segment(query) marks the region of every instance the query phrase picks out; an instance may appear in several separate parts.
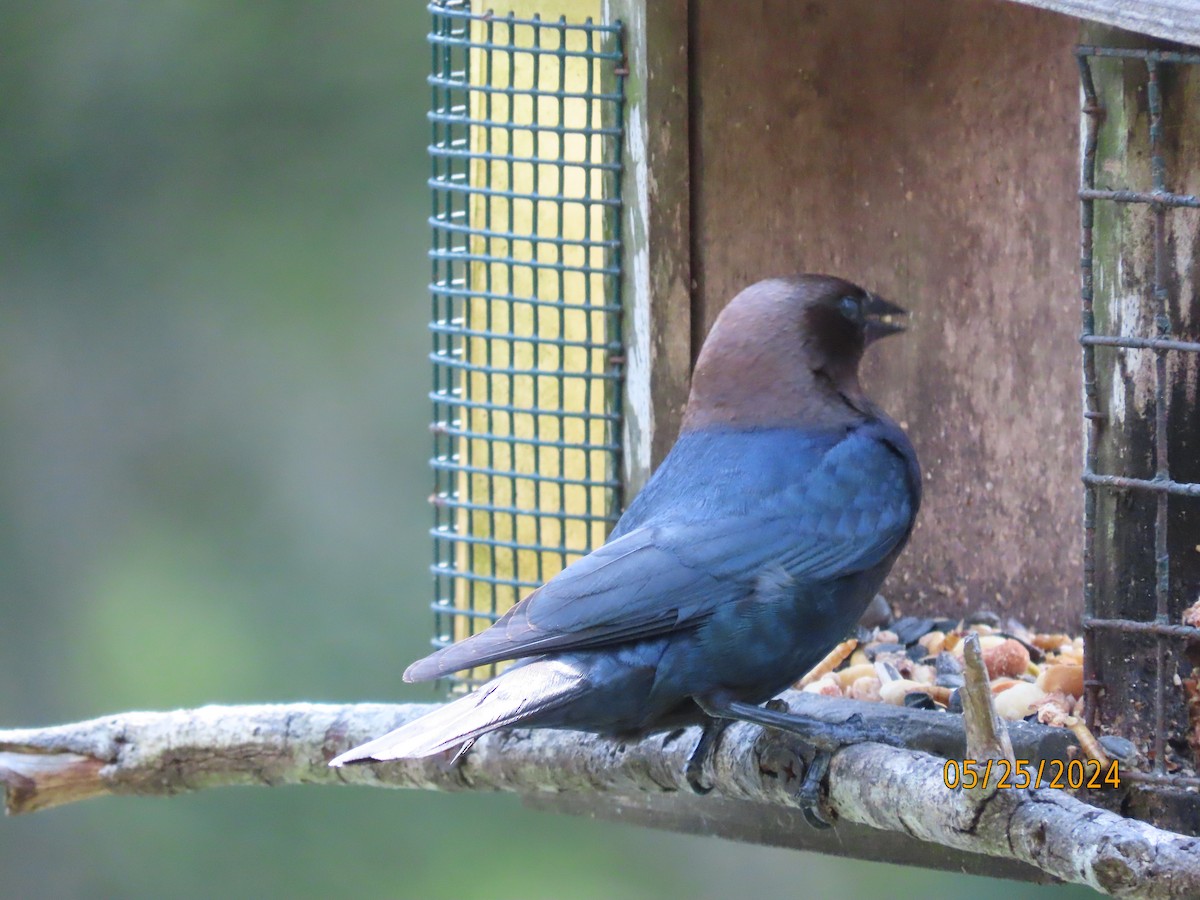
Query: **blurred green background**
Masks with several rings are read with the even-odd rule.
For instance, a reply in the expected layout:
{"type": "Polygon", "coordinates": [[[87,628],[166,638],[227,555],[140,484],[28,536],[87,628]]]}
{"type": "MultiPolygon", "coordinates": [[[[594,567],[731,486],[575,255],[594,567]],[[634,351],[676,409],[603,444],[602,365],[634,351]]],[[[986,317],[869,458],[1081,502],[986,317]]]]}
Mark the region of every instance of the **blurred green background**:
{"type": "MultiPolygon", "coordinates": [[[[0,726],[47,724],[134,708],[169,708],[215,702],[429,698],[398,679],[404,664],[425,651],[428,639],[427,380],[426,12],[419,2],[41,0],[0,3],[0,604],[0,726]]],[[[1092,897],[1079,889],[1049,889],[838,860],[528,812],[512,797],[295,788],[215,791],[167,800],[112,798],[0,823],[0,895],[15,897],[249,897],[546,898],[771,896],[1092,897]]]]}

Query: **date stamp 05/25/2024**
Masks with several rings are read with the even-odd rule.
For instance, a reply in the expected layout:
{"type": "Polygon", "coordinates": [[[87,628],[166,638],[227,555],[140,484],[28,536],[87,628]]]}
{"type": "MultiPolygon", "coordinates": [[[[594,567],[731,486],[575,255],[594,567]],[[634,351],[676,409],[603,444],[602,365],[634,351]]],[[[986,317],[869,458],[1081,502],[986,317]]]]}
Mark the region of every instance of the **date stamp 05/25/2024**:
{"type": "Polygon", "coordinates": [[[994,785],[999,789],[1050,788],[1076,790],[1082,789],[1121,788],[1120,772],[1116,760],[1102,764],[1094,759],[1075,759],[1067,761],[1052,759],[1034,762],[1019,759],[1014,762],[1004,759],[993,760],[951,759],[944,762],[943,777],[945,787],[950,790],[963,789],[970,790],[989,783],[994,776],[998,779],[994,785]]]}

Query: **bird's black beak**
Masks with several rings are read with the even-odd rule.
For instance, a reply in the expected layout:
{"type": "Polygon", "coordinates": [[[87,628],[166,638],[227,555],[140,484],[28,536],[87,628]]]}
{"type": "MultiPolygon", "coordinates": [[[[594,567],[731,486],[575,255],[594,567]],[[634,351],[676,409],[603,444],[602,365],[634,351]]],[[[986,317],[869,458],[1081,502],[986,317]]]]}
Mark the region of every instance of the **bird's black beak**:
{"type": "Polygon", "coordinates": [[[904,318],[909,313],[901,307],[875,295],[868,293],[867,300],[862,307],[865,318],[865,340],[867,345],[879,339],[905,330],[904,318]]]}

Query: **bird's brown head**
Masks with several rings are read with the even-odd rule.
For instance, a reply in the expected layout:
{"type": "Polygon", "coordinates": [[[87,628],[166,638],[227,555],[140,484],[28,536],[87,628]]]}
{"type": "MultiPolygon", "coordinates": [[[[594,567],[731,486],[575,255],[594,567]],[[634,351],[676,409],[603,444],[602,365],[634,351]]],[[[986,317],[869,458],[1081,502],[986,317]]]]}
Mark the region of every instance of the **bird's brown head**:
{"type": "Polygon", "coordinates": [[[704,343],[695,368],[683,429],[828,425],[854,421],[874,411],[858,383],[858,366],[865,348],[876,339],[904,330],[899,320],[907,313],[901,308],[849,282],[830,276],[806,274],[757,282],[734,297],[718,317],[704,343]]]}

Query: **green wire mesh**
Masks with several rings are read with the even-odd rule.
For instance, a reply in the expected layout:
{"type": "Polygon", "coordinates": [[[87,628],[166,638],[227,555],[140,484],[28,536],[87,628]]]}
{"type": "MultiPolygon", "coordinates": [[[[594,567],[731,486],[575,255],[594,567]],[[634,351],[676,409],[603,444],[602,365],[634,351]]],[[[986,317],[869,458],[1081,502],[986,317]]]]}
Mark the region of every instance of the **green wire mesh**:
{"type": "MultiPolygon", "coordinates": [[[[561,568],[604,541],[620,510],[622,346],[620,340],[620,201],[623,69],[620,26],[472,12],[463,0],[431,2],[432,90],[431,265],[434,470],[434,645],[440,647],[482,630],[561,568]]],[[[496,674],[490,665],[450,679],[456,686],[469,687],[496,674]]]]}
{"type": "MultiPolygon", "coordinates": [[[[1127,780],[1170,788],[1193,798],[1200,783],[1195,760],[1180,752],[1191,721],[1186,692],[1180,689],[1179,660],[1187,661],[1200,632],[1180,622],[1184,608],[1193,601],[1197,564],[1174,530],[1186,534],[1200,494],[1191,440],[1196,407],[1183,388],[1188,356],[1200,359],[1200,342],[1180,339],[1187,323],[1189,279],[1170,233],[1169,219],[1200,208],[1200,196],[1174,192],[1170,185],[1187,179],[1167,165],[1187,157],[1178,135],[1185,132],[1178,121],[1195,110],[1181,103],[1168,105],[1163,85],[1186,76],[1183,67],[1200,67],[1200,54],[1084,45],[1075,49],[1081,78],[1084,123],[1081,191],[1081,284],[1085,447],[1084,472],[1084,600],[1085,706],[1091,728],[1103,725],[1133,740],[1153,770],[1122,773],[1127,780]],[[1105,243],[1117,229],[1117,220],[1128,236],[1141,227],[1148,238],[1142,246],[1149,278],[1137,314],[1118,315],[1095,297],[1122,262],[1105,243]],[[1150,184],[1125,184],[1128,173],[1097,164],[1105,121],[1117,128],[1122,143],[1135,128],[1147,130],[1149,157],[1129,166],[1143,166],[1150,184]],[[1117,73],[1123,82],[1144,78],[1145,123],[1105,111],[1103,85],[1117,73]],[[1154,390],[1146,410],[1115,414],[1113,397],[1126,372],[1152,365],[1154,390]],[[1144,556],[1123,558],[1119,573],[1104,557],[1102,530],[1098,549],[1097,532],[1118,517],[1128,535],[1138,523],[1138,540],[1146,542],[1144,556]],[[1144,429],[1152,433],[1145,460],[1125,447],[1117,458],[1102,449],[1105,428],[1144,429]]],[[[1159,825],[1170,814],[1187,816],[1187,827],[1196,830],[1196,804],[1160,808],[1159,825]]],[[[1119,276],[1122,295],[1138,282],[1139,272],[1119,276]]],[[[1191,224],[1180,232],[1195,233],[1195,214],[1191,224]]]]}

